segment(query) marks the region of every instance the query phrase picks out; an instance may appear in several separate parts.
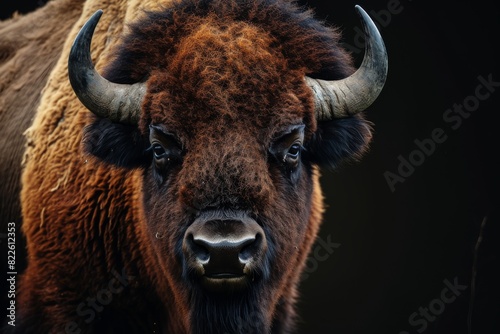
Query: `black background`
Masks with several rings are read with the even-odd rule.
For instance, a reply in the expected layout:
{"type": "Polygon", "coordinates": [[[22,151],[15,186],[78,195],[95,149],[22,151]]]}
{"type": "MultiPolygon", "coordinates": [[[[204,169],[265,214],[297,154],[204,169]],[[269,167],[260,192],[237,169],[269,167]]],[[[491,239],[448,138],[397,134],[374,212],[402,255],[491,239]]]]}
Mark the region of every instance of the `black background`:
{"type": "MultiPolygon", "coordinates": [[[[345,43],[358,48],[360,40],[356,28],[361,26],[354,9],[355,4],[361,5],[378,23],[389,53],[389,74],[385,88],[377,101],[367,112],[367,118],[375,124],[374,139],[370,151],[361,162],[344,167],[333,173],[323,172],[322,182],[328,207],[319,238],[341,244],[326,260],[310,259],[308,277],[303,281],[298,306],[300,316],[298,333],[381,333],[398,334],[404,331],[411,333],[468,333],[467,314],[472,313],[471,333],[500,333],[500,277],[494,269],[500,269],[499,247],[498,190],[500,185],[496,160],[498,148],[496,115],[500,99],[500,87],[455,129],[442,119],[446,111],[474,96],[479,76],[500,82],[499,54],[500,10],[485,1],[449,1],[430,4],[419,0],[374,0],[368,1],[302,1],[298,3],[316,8],[316,16],[342,28],[345,43]],[[397,174],[400,155],[406,159],[418,148],[413,141],[429,139],[435,128],[441,128],[448,139],[436,145],[435,151],[392,191],[383,174],[388,171],[397,174]],[[428,328],[410,325],[409,317],[421,307],[435,306],[445,286],[444,280],[468,286],[454,302],[445,305],[444,311],[426,324],[428,328]],[[477,262],[474,302],[471,308],[472,276],[475,253],[477,262]],[[474,252],[482,221],[486,221],[479,250],[474,252]],[[388,8],[398,12],[387,16],[388,8]]],[[[18,1],[6,3],[8,7],[29,10],[45,1],[18,1]]],[[[363,51],[351,49],[358,65],[362,61],[363,51]]],[[[10,16],[10,11],[1,11],[2,18],[10,16]]]]}

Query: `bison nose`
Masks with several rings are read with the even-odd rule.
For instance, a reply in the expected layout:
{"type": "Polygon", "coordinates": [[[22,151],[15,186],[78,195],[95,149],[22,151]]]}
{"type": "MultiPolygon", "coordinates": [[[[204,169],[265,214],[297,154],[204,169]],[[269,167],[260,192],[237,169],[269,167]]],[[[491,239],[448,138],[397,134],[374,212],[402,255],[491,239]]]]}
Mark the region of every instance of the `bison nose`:
{"type": "Polygon", "coordinates": [[[205,220],[201,219],[194,222],[186,231],[183,243],[183,250],[189,266],[201,275],[211,279],[228,279],[240,277],[248,274],[260,261],[267,247],[264,231],[256,221],[249,219],[219,219],[205,220]]]}
{"type": "Polygon", "coordinates": [[[223,278],[225,276],[229,277],[242,275],[245,264],[252,260],[259,247],[258,246],[261,239],[260,235],[253,236],[248,234],[229,238],[218,238],[217,235],[207,234],[198,234],[190,236],[190,246],[198,262],[203,265],[205,271],[205,275],[216,278],[217,277],[223,278]]]}

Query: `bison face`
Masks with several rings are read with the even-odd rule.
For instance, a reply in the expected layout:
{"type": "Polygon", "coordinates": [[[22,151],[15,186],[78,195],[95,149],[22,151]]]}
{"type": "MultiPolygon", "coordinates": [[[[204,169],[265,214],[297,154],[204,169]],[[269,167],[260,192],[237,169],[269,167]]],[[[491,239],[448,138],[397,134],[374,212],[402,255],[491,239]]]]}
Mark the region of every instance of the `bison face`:
{"type": "Polygon", "coordinates": [[[312,165],[304,156],[305,146],[311,139],[315,125],[310,91],[303,79],[304,73],[287,67],[286,59],[273,46],[274,40],[264,32],[244,22],[222,27],[209,20],[183,39],[165,66],[150,73],[141,114],[140,132],[149,138],[150,159],[144,173],[144,200],[150,234],[161,260],[165,275],[170,275],[177,267],[177,284],[188,285],[189,292],[200,290],[200,294],[246,295],[240,300],[255,300],[247,295],[269,296],[299,267],[310,216],[312,189],[312,165]]]}
{"type": "MultiPolygon", "coordinates": [[[[386,62],[384,44],[377,39],[375,26],[361,9],[368,32],[367,55],[361,69],[347,78],[331,82],[308,78],[307,74],[340,78],[352,73],[348,56],[337,45],[338,35],[314,21],[302,21],[297,9],[287,4],[288,16],[265,23],[258,18],[267,16],[243,11],[254,17],[221,16],[211,9],[203,15],[192,15],[189,24],[179,22],[170,14],[152,13],[148,19],[132,27],[132,33],[125,38],[116,58],[105,71],[110,82],[95,72],[88,52],[93,31],[100,15],[100,11],[84,26],[73,46],[69,68],[71,82],[80,100],[97,116],[85,130],[84,142],[86,151],[106,162],[125,168],[143,169],[142,195],[143,219],[137,222],[147,231],[158,265],[163,284],[168,285],[184,309],[188,308],[193,332],[236,332],[238,321],[253,313],[261,320],[255,332],[268,332],[280,313],[289,314],[301,270],[318,229],[322,208],[317,166],[335,167],[343,158],[356,157],[365,149],[370,138],[370,126],[360,115],[353,115],[373,102],[385,80],[386,62]],[[360,98],[356,88],[364,93],[360,98]]],[[[206,9],[196,7],[194,12],[206,9]]]]}

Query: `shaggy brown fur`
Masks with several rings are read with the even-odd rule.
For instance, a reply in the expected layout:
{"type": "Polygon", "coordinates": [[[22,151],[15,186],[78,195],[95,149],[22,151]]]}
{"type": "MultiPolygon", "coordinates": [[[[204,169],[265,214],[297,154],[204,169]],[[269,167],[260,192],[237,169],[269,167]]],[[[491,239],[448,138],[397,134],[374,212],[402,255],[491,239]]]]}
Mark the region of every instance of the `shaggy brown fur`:
{"type": "Polygon", "coordinates": [[[24,132],[32,122],[34,116],[41,97],[42,90],[46,83],[47,79],[62,51],[61,41],[66,39],[69,31],[78,18],[81,12],[82,3],[78,1],[60,0],[49,3],[42,9],[24,16],[17,15],[8,20],[0,22],[0,134],[0,145],[1,149],[0,172],[0,211],[2,231],[6,231],[6,223],[10,221],[20,224],[21,220],[21,210],[19,200],[22,156],[25,148],[24,132]]]}
{"type": "MultiPolygon", "coordinates": [[[[7,230],[7,222],[15,222],[17,227],[21,228],[21,208],[20,201],[22,158],[25,147],[25,139],[23,134],[32,121],[39,103],[43,88],[51,71],[60,55],[62,48],[61,40],[65,40],[69,31],[80,15],[82,3],[77,1],[65,0],[60,0],[49,4],[40,10],[24,16],[15,16],[11,19],[0,22],[0,134],[0,154],[0,231],[4,234],[7,230]]],[[[20,232],[16,239],[17,248],[16,253],[17,260],[16,269],[20,272],[25,266],[25,258],[24,243],[20,232]]],[[[7,307],[7,294],[3,293],[1,298],[3,310],[7,307]]],[[[3,272],[8,272],[7,261],[2,261],[3,272]]],[[[7,244],[3,239],[2,245],[7,244]]]]}
{"type": "Polygon", "coordinates": [[[285,333],[293,329],[295,300],[301,271],[318,230],[323,209],[318,170],[314,163],[323,161],[314,151],[305,152],[297,167],[291,168],[272,152],[293,124],[305,126],[305,149],[329,145],[336,161],[364,150],[369,139],[369,127],[359,118],[317,125],[314,118],[312,93],[303,80],[304,75],[334,79],[345,77],[352,72],[350,58],[338,46],[338,35],[286,1],[182,1],[169,8],[147,14],[133,26],[122,41],[117,38],[124,29],[123,22],[129,14],[125,0],[108,2],[93,39],[97,70],[106,66],[105,74],[111,81],[126,83],[147,80],[148,90],[138,127],[116,124],[90,116],[75,98],[68,83],[66,62],[69,47],[84,19],[97,9],[98,4],[87,0],[81,18],[70,34],[44,95],[38,114],[28,134],[27,164],[23,177],[22,197],[25,234],[28,240],[29,266],[22,279],[19,311],[20,333],[58,333],[62,332],[103,333],[222,333],[226,332],[285,333]],[[227,297],[205,292],[185,270],[180,243],[188,226],[199,213],[214,208],[218,210],[245,210],[265,229],[269,249],[261,275],[246,292],[227,297]],[[150,124],[161,128],[182,152],[179,160],[161,168],[154,164],[149,146],[150,124]],[[128,277],[120,293],[113,294],[107,306],[94,309],[92,318],[87,304],[104,293],[118,273],[128,277]],[[106,164],[82,152],[82,134],[85,127],[85,150],[111,164],[106,164]]]}

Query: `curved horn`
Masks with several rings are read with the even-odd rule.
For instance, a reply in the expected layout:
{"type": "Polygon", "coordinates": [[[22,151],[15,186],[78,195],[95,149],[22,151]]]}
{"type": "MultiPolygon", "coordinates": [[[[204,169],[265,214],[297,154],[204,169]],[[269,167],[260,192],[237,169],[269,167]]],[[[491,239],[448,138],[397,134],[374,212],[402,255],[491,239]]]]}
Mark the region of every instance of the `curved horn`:
{"type": "Polygon", "coordinates": [[[380,93],[386,80],[388,68],[388,59],[386,49],[384,43],[380,34],[374,23],[368,15],[360,6],[356,5],[355,7],[362,20],[364,30],[366,37],[365,54],[361,65],[355,73],[344,79],[333,81],[328,81],[306,77],[306,82],[313,91],[315,96],[315,106],[316,120],[323,121],[351,116],[364,110],[370,106],[376,99],[380,93]]]}
{"type": "Polygon", "coordinates": [[[98,10],[85,24],[78,34],[72,46],[69,57],[68,65],[69,79],[74,91],[81,102],[91,111],[98,116],[110,119],[115,122],[131,124],[138,124],[142,101],[146,91],[146,87],[145,83],[137,83],[133,85],[112,83],[101,76],[95,69],[91,58],[90,49],[91,40],[96,26],[102,14],[102,10],[98,10]]]}

